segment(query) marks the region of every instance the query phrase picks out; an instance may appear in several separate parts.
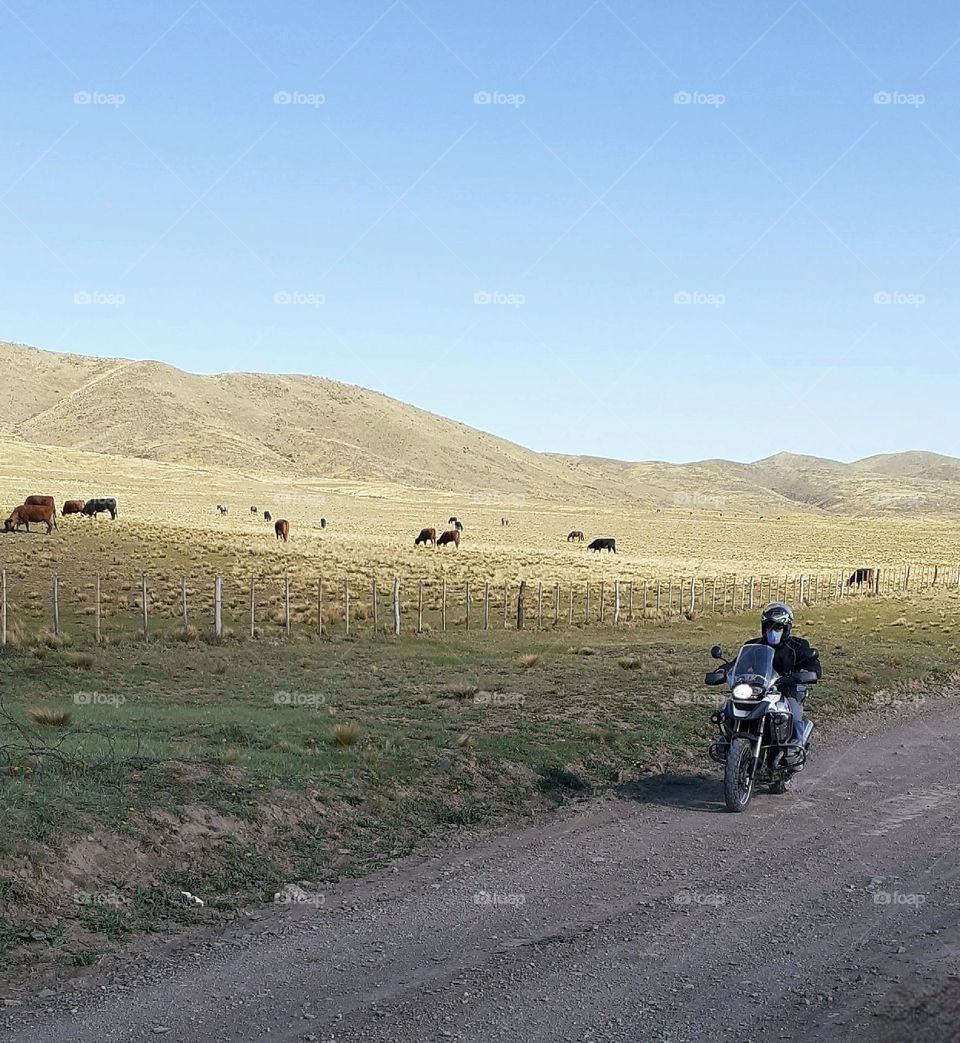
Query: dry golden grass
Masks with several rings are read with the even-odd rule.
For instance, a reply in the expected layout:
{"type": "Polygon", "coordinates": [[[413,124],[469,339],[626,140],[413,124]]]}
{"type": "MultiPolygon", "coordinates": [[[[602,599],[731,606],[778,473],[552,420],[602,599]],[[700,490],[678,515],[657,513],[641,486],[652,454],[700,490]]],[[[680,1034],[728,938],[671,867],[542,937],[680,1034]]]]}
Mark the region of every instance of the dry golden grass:
{"type": "Polygon", "coordinates": [[[330,740],[332,745],[339,747],[348,747],[358,744],[361,733],[360,727],[354,723],[341,723],[333,726],[330,730],[330,740]]]}
{"type": "Polygon", "coordinates": [[[518,664],[525,669],[529,669],[540,664],[541,660],[541,655],[530,653],[522,655],[518,658],[518,664]]]}
{"type": "Polygon", "coordinates": [[[65,728],[70,726],[72,719],[70,712],[46,707],[35,707],[29,709],[28,714],[35,723],[42,727],[50,727],[65,728]]]}

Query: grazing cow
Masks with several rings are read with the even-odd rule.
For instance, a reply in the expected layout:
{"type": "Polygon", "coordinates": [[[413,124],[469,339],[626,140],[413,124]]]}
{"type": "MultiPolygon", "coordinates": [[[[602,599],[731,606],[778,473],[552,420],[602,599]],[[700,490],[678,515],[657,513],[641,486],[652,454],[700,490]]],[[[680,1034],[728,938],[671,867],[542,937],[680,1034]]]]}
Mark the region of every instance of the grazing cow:
{"type": "Polygon", "coordinates": [[[57,528],[55,511],[49,504],[35,504],[31,505],[25,504],[14,509],[4,523],[4,530],[8,532],[13,531],[25,524],[28,533],[30,522],[46,524],[48,536],[56,526],[57,528]]]}
{"type": "Polygon", "coordinates": [[[448,524],[455,524],[457,520],[457,516],[451,516],[448,520],[448,524]]]}
{"type": "Polygon", "coordinates": [[[865,584],[872,588],[875,583],[875,570],[871,568],[858,568],[852,573],[847,582],[848,587],[855,584],[858,586],[865,584]]]}
{"type": "Polygon", "coordinates": [[[61,513],[64,516],[81,513],[86,502],[82,500],[68,500],[64,502],[61,513]]]}
{"type": "Polygon", "coordinates": [[[415,541],[415,546],[419,546],[422,542],[425,545],[430,544],[437,545],[437,536],[435,528],[423,528],[415,541]]]}
{"type": "Polygon", "coordinates": [[[285,542],[287,541],[289,532],[289,521],[282,519],[278,519],[274,525],[275,532],[277,540],[281,539],[285,542]]]}
{"type": "Polygon", "coordinates": [[[31,495],[24,500],[24,506],[49,506],[56,516],[55,502],[53,496],[31,495]]]}
{"type": "Polygon", "coordinates": [[[255,505],[250,507],[250,512],[255,514],[258,513],[258,509],[255,505]]]}
{"type": "Polygon", "coordinates": [[[321,517],[320,521],[320,525],[322,529],[326,529],[326,519],[322,517],[321,517]]]}
{"type": "Polygon", "coordinates": [[[224,515],[228,513],[228,506],[221,504],[217,504],[217,509],[220,514],[224,515]]]}
{"type": "Polygon", "coordinates": [[[567,542],[577,541],[582,542],[584,541],[585,537],[583,532],[578,530],[574,530],[569,533],[567,538],[567,542]]]}
{"type": "Polygon", "coordinates": [[[605,550],[609,552],[616,553],[615,538],[596,538],[588,545],[588,549],[598,552],[605,550]]]}
{"type": "Polygon", "coordinates": [[[458,548],[460,543],[460,530],[456,529],[448,530],[442,533],[437,541],[437,546],[443,546],[452,543],[458,548]]]}
{"type": "Polygon", "coordinates": [[[264,520],[268,521],[268,522],[272,520],[272,517],[271,512],[267,511],[263,511],[263,516],[264,520]]]}
{"type": "Polygon", "coordinates": [[[112,520],[115,520],[117,516],[117,506],[115,498],[96,498],[85,501],[81,512],[84,516],[96,518],[98,514],[102,512],[110,514],[112,520]]]}

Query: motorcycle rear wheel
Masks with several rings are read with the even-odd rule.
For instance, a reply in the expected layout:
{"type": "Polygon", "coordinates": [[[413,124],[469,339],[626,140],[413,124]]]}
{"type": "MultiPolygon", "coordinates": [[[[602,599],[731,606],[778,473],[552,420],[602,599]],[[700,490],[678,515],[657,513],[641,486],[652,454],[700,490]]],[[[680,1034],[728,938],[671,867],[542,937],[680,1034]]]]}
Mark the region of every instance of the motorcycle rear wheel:
{"type": "Polygon", "coordinates": [[[735,738],[730,744],[726,760],[724,779],[724,796],[727,810],[731,812],[743,812],[751,800],[755,769],[751,743],[745,738],[735,738]]]}

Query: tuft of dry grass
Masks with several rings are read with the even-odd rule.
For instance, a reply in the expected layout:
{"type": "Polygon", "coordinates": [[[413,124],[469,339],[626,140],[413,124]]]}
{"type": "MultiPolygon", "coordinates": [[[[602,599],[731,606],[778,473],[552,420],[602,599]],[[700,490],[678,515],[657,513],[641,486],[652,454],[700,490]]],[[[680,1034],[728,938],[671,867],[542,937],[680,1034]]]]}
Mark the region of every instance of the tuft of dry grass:
{"type": "Polygon", "coordinates": [[[361,732],[358,724],[346,722],[334,725],[330,731],[330,740],[333,745],[339,747],[349,747],[355,745],[359,742],[361,732]]]}
{"type": "Polygon", "coordinates": [[[236,747],[228,746],[223,750],[222,759],[224,764],[235,765],[240,762],[240,752],[236,747]]]}
{"type": "Polygon", "coordinates": [[[68,664],[74,669],[80,671],[90,671],[94,664],[94,657],[88,653],[74,652],[69,654],[65,657],[68,664]]]}
{"type": "Polygon", "coordinates": [[[461,749],[471,749],[475,746],[474,738],[467,733],[464,733],[459,736],[457,741],[458,745],[461,749]]]}
{"type": "Polygon", "coordinates": [[[65,728],[70,726],[72,719],[70,712],[46,707],[37,707],[29,709],[28,713],[32,720],[41,727],[54,727],[65,728]]]}
{"type": "Polygon", "coordinates": [[[529,669],[540,664],[542,657],[537,654],[528,653],[520,656],[517,663],[524,669],[529,669]]]}
{"type": "Polygon", "coordinates": [[[600,744],[605,744],[609,745],[614,743],[616,739],[616,734],[613,730],[604,728],[593,728],[588,734],[589,739],[593,742],[600,744]]]}
{"type": "Polygon", "coordinates": [[[479,686],[473,684],[468,682],[456,682],[447,686],[447,692],[449,696],[458,699],[469,699],[474,697],[480,690],[479,686]]]}
{"type": "Polygon", "coordinates": [[[643,664],[643,660],[641,656],[637,655],[621,657],[618,661],[618,665],[625,670],[638,670],[642,668],[643,664]]]}

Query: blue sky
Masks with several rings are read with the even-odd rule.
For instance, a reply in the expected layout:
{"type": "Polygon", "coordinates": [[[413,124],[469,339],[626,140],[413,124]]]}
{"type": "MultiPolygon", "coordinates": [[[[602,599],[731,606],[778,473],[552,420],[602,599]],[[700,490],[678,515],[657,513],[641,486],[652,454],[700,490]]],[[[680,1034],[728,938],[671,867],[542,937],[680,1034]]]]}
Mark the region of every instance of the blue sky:
{"type": "Polygon", "coordinates": [[[356,0],[348,4],[208,0],[128,4],[0,2],[0,104],[5,149],[0,184],[0,338],[63,351],[163,360],[198,373],[232,369],[310,373],[358,383],[539,449],[641,459],[758,458],[784,449],[845,459],[912,448],[958,453],[958,264],[960,260],[960,9],[950,4],[760,2],[641,5],[616,0],[454,5],[427,0],[356,0]]]}

